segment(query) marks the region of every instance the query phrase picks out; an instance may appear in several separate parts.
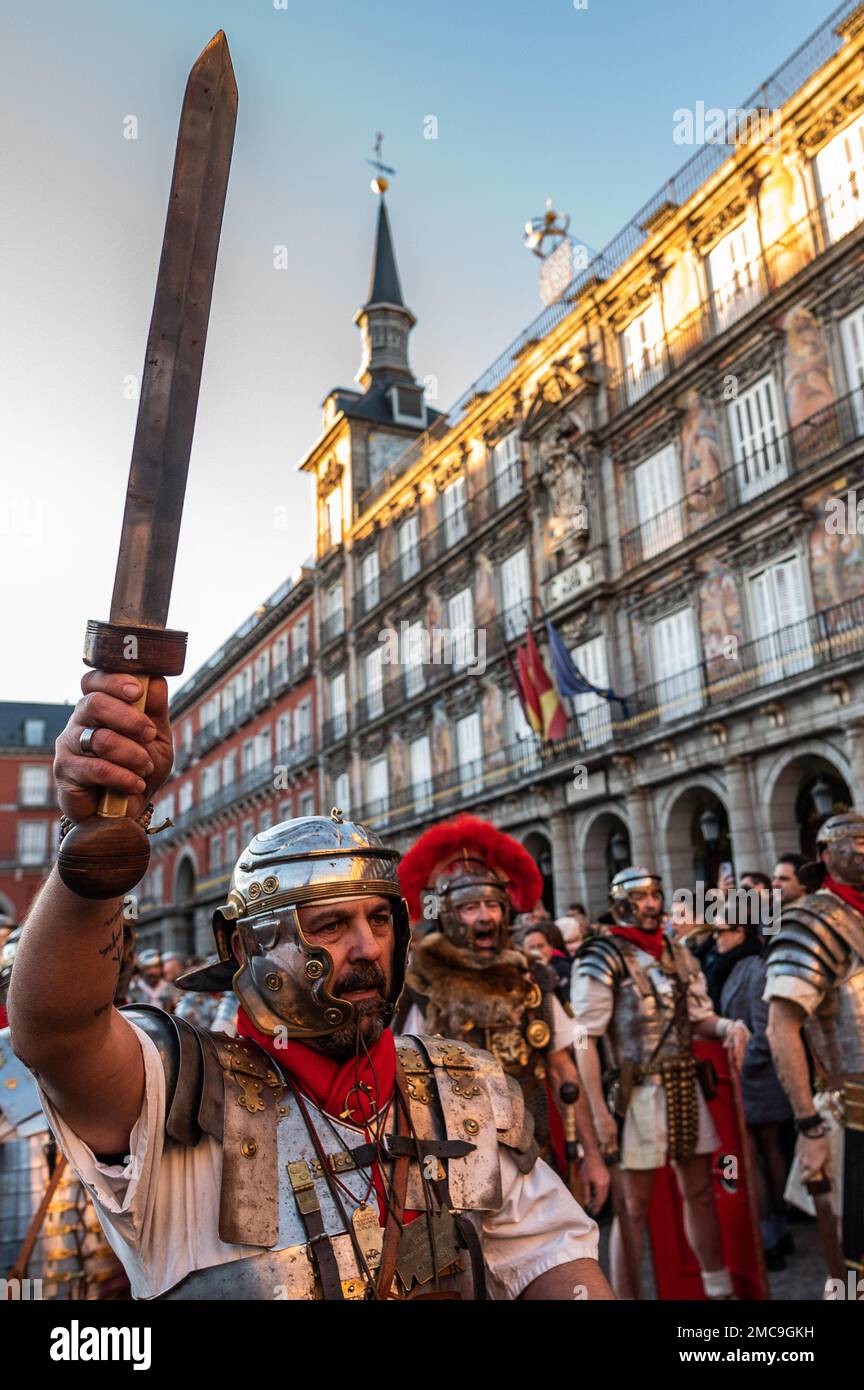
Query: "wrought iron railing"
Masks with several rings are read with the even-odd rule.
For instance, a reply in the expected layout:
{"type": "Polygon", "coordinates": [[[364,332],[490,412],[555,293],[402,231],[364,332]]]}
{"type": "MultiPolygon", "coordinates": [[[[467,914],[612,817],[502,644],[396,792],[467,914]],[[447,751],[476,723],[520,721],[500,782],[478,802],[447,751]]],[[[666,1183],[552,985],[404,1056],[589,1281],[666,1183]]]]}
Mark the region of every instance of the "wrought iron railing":
{"type": "Polygon", "coordinates": [[[771,491],[789,478],[852,444],[864,434],[864,392],[858,388],[751,452],[749,456],[728,465],[701,486],[689,489],[671,506],[622,533],[625,569],[631,569],[679,544],[708,525],[723,519],[744,506],[751,506],[755,498],[771,491]]]}

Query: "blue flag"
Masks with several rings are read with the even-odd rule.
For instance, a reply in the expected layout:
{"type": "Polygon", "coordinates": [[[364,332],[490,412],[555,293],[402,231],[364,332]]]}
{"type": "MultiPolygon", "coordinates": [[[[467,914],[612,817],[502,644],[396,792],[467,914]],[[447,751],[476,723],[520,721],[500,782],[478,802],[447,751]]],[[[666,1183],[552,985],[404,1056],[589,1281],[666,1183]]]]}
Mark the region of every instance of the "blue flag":
{"type": "Polygon", "coordinates": [[[594,693],[609,701],[613,700],[621,704],[624,718],[629,718],[626,702],[616,695],[611,688],[606,689],[595,686],[580,674],[573,661],[563,637],[551,621],[546,620],[546,629],[550,647],[555,681],[559,694],[563,696],[571,696],[587,693],[594,693]]]}

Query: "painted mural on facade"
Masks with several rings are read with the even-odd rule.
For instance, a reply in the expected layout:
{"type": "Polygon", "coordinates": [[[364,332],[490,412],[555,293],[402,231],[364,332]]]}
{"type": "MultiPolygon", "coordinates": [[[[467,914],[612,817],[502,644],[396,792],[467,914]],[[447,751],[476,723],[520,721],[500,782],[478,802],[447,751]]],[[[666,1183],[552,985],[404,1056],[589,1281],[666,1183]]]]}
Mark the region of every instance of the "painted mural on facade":
{"type": "MultiPolygon", "coordinates": [[[[826,525],[826,504],[829,498],[843,498],[847,495],[845,480],[840,480],[804,498],[802,504],[812,518],[808,536],[811,582],[815,609],[822,613],[864,595],[864,553],[862,539],[856,530],[857,516],[849,517],[846,532],[826,525]]],[[[836,625],[843,625],[844,614],[833,614],[832,622],[836,625]]]]}
{"type": "Polygon", "coordinates": [[[683,485],[687,507],[687,531],[695,530],[724,510],[724,493],[722,477],[722,457],[719,439],[717,418],[712,408],[694,388],[688,392],[685,401],[685,413],[680,436],[683,485]]]}
{"type": "Polygon", "coordinates": [[[785,335],[783,359],[784,395],[788,425],[793,434],[794,449],[798,456],[812,450],[823,452],[836,425],[833,414],[822,415],[812,424],[805,423],[818,412],[823,412],[836,402],[836,392],[827,349],[820,325],[810,310],[799,304],[787,311],[778,322],[785,335]]]}
{"type": "Polygon", "coordinates": [[[720,559],[710,559],[703,567],[704,576],[698,590],[700,636],[709,682],[717,682],[737,670],[737,654],[744,640],[744,627],[740,601],[734,577],[720,559]]]}

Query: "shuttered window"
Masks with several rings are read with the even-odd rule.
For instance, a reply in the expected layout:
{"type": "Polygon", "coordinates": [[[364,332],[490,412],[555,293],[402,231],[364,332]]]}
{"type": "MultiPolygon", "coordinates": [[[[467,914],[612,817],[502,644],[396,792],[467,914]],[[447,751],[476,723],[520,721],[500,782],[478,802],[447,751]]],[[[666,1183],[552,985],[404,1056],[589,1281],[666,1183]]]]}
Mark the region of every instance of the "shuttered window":
{"type": "Polygon", "coordinates": [[[689,608],[683,608],[654,623],[651,628],[654,674],[660,722],[670,722],[701,708],[704,701],[699,648],[697,644],[693,614],[689,608]]]}
{"type": "Polygon", "coordinates": [[[475,641],[473,598],[471,588],[466,588],[450,598],[448,602],[448,625],[451,636],[450,652],[454,669],[459,669],[471,663],[474,657],[475,641]]]}
{"type": "Polygon", "coordinates": [[[469,796],[479,791],[482,780],[481,772],[482,748],[481,726],[479,713],[475,712],[456,721],[456,730],[457,756],[460,774],[461,792],[463,796],[469,796]]]}
{"type": "Polygon", "coordinates": [[[367,810],[374,815],[384,813],[387,808],[389,796],[387,759],[385,755],[368,762],[366,782],[367,788],[367,810]]]}
{"type": "Polygon", "coordinates": [[[721,330],[733,324],[754,306],[761,296],[760,283],[760,252],[758,231],[755,217],[749,216],[720,240],[708,255],[708,263],[718,326],[721,330]]]}
{"type": "Polygon", "coordinates": [[[754,631],[756,660],[756,677],[760,684],[767,684],[811,668],[815,661],[808,618],[807,601],[800,560],[796,555],[772,563],[749,576],[752,622],[754,631]]]}
{"type": "Polygon", "coordinates": [[[683,508],[681,502],[681,480],[676,445],[669,444],[639,464],[634,471],[634,486],[636,517],[641,543],[641,558],[646,559],[679,542],[683,535],[683,508]]]}
{"type": "Polygon", "coordinates": [[[501,597],[505,631],[505,636],[509,640],[524,633],[531,610],[531,583],[528,550],[523,547],[501,563],[500,569],[501,597]]]}
{"type": "Polygon", "coordinates": [[[858,434],[864,434],[864,305],[841,320],[841,337],[849,386],[854,393],[853,400],[858,434]]]}
{"type": "Polygon", "coordinates": [[[424,631],[423,623],[417,620],[408,627],[406,634],[406,640],[403,648],[402,657],[404,664],[405,695],[408,699],[423,690],[425,683],[425,668],[422,660],[425,654],[423,637],[424,631]]]}
{"type": "Polygon", "coordinates": [[[405,581],[418,573],[420,568],[419,525],[419,516],[415,513],[404,520],[399,528],[398,537],[399,542],[400,570],[401,579],[405,581]]]}
{"type": "Polygon", "coordinates": [[[432,783],[430,739],[425,735],[410,743],[411,784],[415,811],[424,812],[432,806],[432,783]]]}
{"type": "Polygon", "coordinates": [[[741,501],[748,501],[775,486],[787,477],[788,466],[785,442],[781,435],[781,425],[773,377],[769,373],[729,404],[733,453],[737,467],[741,501]]]}
{"type": "Polygon", "coordinates": [[[383,673],[382,658],[383,648],[379,645],[366,654],[364,661],[367,717],[372,718],[382,714],[384,709],[383,692],[383,673]]]}
{"type": "Polygon", "coordinates": [[[502,506],[518,494],[522,487],[522,477],[518,431],[513,430],[496,443],[492,449],[493,471],[497,506],[502,506]]]}
{"type": "Polygon", "coordinates": [[[626,381],[626,391],[628,403],[634,403],[661,380],[664,374],[662,320],[659,303],[655,301],[623,331],[622,340],[626,381]]]}
{"type": "Polygon", "coordinates": [[[856,226],[864,216],[864,115],[861,115],[831,140],[817,155],[816,164],[830,242],[836,242],[856,226]]]}
{"type": "Polygon", "coordinates": [[[465,504],[465,479],[461,476],[443,490],[442,501],[446,546],[452,546],[467,534],[467,514],[465,504]]]}
{"type": "MultiPolygon", "coordinates": [[[[584,745],[588,747],[599,745],[608,741],[611,736],[611,709],[608,701],[601,696],[589,691],[572,697],[573,705],[578,718],[580,732],[584,745]]],[[[569,651],[578,673],[597,688],[606,689],[609,683],[605,641],[602,634],[576,646],[569,651]]]]}

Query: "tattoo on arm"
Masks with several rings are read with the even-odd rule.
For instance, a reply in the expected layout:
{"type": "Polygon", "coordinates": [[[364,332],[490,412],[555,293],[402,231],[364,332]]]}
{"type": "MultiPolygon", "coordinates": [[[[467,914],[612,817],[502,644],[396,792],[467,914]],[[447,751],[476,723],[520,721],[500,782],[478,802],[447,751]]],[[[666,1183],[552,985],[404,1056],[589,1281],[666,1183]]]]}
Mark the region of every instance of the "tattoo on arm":
{"type": "MultiPolygon", "coordinates": [[[[111,962],[119,966],[122,962],[122,951],[123,931],[122,925],[114,928],[109,942],[103,947],[99,947],[99,954],[104,958],[109,957],[111,962]]],[[[102,926],[112,926],[122,914],[123,905],[122,903],[102,926]]]]}

